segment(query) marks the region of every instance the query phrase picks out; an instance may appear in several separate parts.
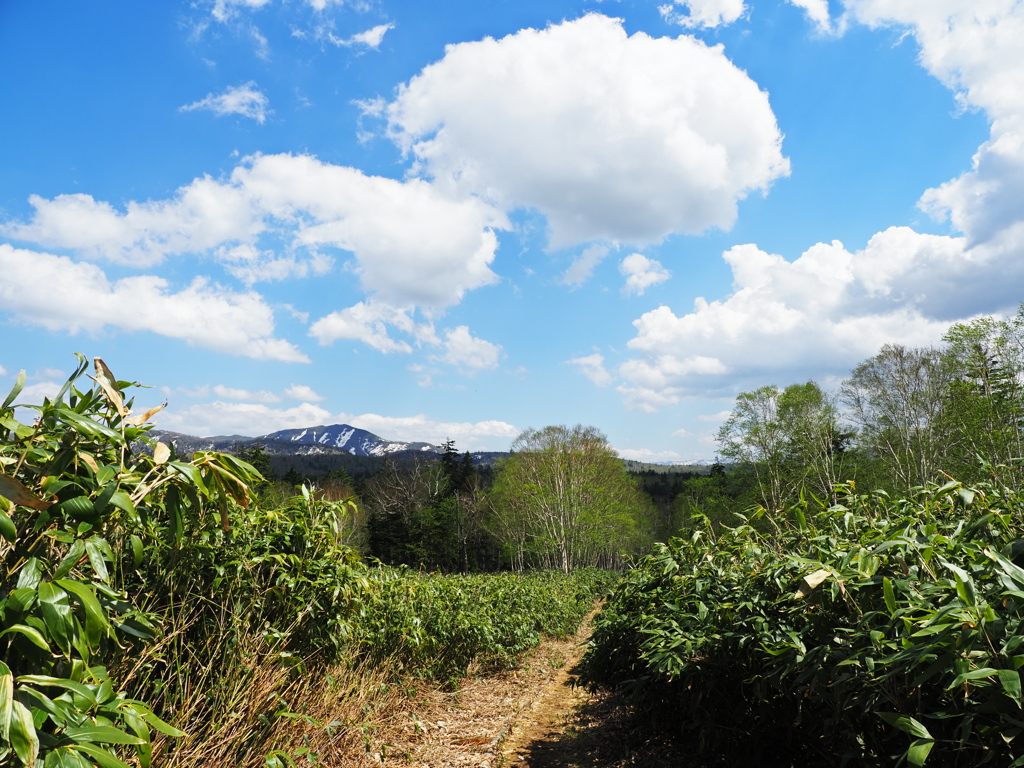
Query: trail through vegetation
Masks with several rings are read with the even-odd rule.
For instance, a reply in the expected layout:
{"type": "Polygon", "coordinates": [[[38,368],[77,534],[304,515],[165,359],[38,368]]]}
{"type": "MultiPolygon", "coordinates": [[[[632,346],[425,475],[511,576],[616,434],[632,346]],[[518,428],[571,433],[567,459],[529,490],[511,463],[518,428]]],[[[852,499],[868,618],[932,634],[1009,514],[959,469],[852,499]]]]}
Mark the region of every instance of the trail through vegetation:
{"type": "MultiPolygon", "coordinates": [[[[632,709],[617,695],[594,693],[577,684],[578,667],[590,635],[595,611],[571,638],[546,640],[518,669],[491,676],[471,675],[461,681],[457,691],[425,690],[392,722],[390,732],[381,734],[382,743],[366,756],[362,765],[395,768],[578,768],[597,766],[604,768],[678,768],[687,755],[682,745],[638,725],[632,709]]],[[[693,768],[699,768],[699,763],[685,762],[693,768]]]]}

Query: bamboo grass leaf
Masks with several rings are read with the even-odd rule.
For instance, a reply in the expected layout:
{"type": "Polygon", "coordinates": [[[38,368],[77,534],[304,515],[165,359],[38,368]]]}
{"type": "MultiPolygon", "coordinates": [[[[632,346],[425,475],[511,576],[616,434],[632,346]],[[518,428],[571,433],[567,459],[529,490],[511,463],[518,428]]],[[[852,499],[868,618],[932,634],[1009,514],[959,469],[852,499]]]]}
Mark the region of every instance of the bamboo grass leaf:
{"type": "Polygon", "coordinates": [[[11,670],[4,662],[0,661],[0,740],[5,741],[9,741],[9,733],[12,716],[13,694],[13,676],[11,670]]]}
{"type": "Polygon", "coordinates": [[[31,768],[35,766],[40,746],[38,734],[36,730],[31,712],[20,702],[16,700],[12,704],[12,714],[9,731],[9,741],[16,754],[24,766],[31,768]]]}
{"type": "Polygon", "coordinates": [[[71,608],[67,593],[47,581],[43,581],[38,585],[37,592],[44,623],[50,637],[65,655],[70,657],[71,647],[70,637],[74,630],[71,620],[71,608]]]}
{"type": "Polygon", "coordinates": [[[130,765],[122,761],[106,750],[89,744],[79,744],[70,745],[70,749],[81,752],[86,755],[101,768],[132,768],[130,765]]]}
{"type": "Polygon", "coordinates": [[[34,494],[23,484],[17,479],[4,474],[0,473],[0,495],[8,499],[17,505],[26,506],[38,510],[46,510],[54,503],[45,501],[34,494]]]}
{"type": "Polygon", "coordinates": [[[14,624],[0,632],[0,637],[11,633],[20,634],[26,637],[31,643],[45,651],[51,652],[51,648],[42,634],[38,629],[27,625],[19,624],[14,624]]]}
{"type": "Polygon", "coordinates": [[[934,739],[918,739],[914,741],[908,749],[906,754],[908,765],[920,767],[924,765],[935,744],[934,739]]]}
{"type": "Polygon", "coordinates": [[[1020,707],[1022,702],[1022,687],[1020,675],[1018,671],[1009,669],[1001,669],[996,673],[1004,692],[1020,707]]]}
{"type": "Polygon", "coordinates": [[[17,529],[12,519],[4,512],[0,510],[0,535],[9,543],[14,545],[17,541],[17,529]]]}
{"type": "Polygon", "coordinates": [[[26,371],[22,369],[19,374],[14,385],[9,393],[0,407],[0,412],[5,411],[15,400],[23,389],[27,379],[26,371]]]}
{"type": "Polygon", "coordinates": [[[128,415],[128,411],[124,405],[123,399],[119,391],[116,380],[102,359],[98,357],[94,357],[94,363],[96,376],[91,378],[98,384],[108,400],[120,417],[124,418],[128,415]]]}
{"type": "Polygon", "coordinates": [[[129,417],[126,421],[134,426],[141,426],[146,423],[157,413],[166,407],[169,403],[165,402],[164,403],[149,409],[143,413],[136,416],[129,417]]]}

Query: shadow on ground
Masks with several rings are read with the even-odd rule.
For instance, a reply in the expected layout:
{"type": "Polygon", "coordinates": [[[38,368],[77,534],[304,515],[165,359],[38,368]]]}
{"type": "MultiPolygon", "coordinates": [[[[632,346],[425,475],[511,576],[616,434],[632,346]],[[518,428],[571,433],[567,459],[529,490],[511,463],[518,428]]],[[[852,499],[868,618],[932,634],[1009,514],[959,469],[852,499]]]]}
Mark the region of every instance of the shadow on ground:
{"type": "Polygon", "coordinates": [[[518,759],[510,765],[519,768],[716,768],[725,763],[711,763],[695,759],[693,751],[680,740],[674,740],[662,733],[655,733],[634,715],[633,711],[617,697],[609,694],[599,694],[580,704],[568,717],[564,728],[541,737],[520,748],[518,759]]]}

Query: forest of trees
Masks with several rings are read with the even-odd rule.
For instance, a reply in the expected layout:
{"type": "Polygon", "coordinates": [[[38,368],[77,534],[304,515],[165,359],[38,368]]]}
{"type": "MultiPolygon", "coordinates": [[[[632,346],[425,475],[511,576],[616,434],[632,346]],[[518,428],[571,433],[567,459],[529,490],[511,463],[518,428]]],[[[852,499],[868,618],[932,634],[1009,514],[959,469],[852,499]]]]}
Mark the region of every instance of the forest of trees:
{"type": "Polygon", "coordinates": [[[771,511],[784,509],[805,494],[826,501],[838,483],[852,480],[862,488],[900,495],[931,482],[955,479],[968,483],[983,480],[1016,481],[1015,459],[1024,456],[1024,305],[1015,317],[1003,320],[988,317],[951,326],[939,347],[912,348],[886,343],[877,354],[857,365],[834,395],[812,381],[781,387],[769,385],[738,395],[733,412],[717,433],[721,463],[709,476],[687,480],[675,501],[677,523],[682,524],[697,510],[721,520],[729,512],[758,504],[771,511]]]}
{"type": "Polygon", "coordinates": [[[468,452],[460,454],[450,439],[440,455],[384,457],[373,473],[354,479],[340,466],[312,478],[292,468],[277,475],[265,449],[257,443],[237,447],[235,454],[258,469],[269,480],[258,489],[267,503],[284,503],[300,486],[309,485],[316,496],[332,501],[355,497],[350,544],[363,554],[386,564],[460,573],[538,568],[568,571],[590,566],[621,569],[629,558],[646,552],[655,539],[669,534],[671,492],[678,486],[660,488],[664,512],[659,511],[641,479],[628,472],[597,428],[578,425],[525,430],[512,445],[512,454],[493,465],[475,464],[468,452]]]}

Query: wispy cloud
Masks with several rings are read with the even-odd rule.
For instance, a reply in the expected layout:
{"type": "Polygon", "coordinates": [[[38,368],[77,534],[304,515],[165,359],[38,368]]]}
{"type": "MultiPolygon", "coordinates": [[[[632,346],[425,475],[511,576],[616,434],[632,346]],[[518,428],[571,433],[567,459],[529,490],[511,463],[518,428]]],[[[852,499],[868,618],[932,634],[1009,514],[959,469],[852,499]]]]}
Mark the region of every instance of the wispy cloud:
{"type": "Polygon", "coordinates": [[[587,248],[577,257],[562,276],[561,283],[575,288],[581,285],[591,277],[594,269],[605,257],[610,250],[604,245],[595,245],[587,248]]]}
{"type": "Polygon", "coordinates": [[[187,111],[206,110],[211,111],[218,117],[236,114],[253,119],[260,124],[264,123],[268,114],[269,98],[258,89],[254,80],[242,85],[229,88],[221,94],[210,93],[203,99],[181,107],[179,111],[187,111]]]}
{"type": "Polygon", "coordinates": [[[215,0],[211,14],[216,21],[223,23],[228,21],[235,17],[238,13],[239,9],[243,8],[253,10],[258,9],[268,4],[271,0],[215,0]]]}
{"type": "Polygon", "coordinates": [[[601,387],[609,386],[613,382],[613,378],[604,366],[604,358],[599,352],[591,355],[572,359],[567,361],[570,364],[577,366],[580,372],[584,375],[595,385],[601,387]]]}
{"type": "Polygon", "coordinates": [[[374,27],[352,36],[342,45],[364,45],[369,48],[374,50],[378,49],[386,33],[390,30],[394,28],[394,24],[386,23],[374,27]]]}

